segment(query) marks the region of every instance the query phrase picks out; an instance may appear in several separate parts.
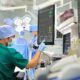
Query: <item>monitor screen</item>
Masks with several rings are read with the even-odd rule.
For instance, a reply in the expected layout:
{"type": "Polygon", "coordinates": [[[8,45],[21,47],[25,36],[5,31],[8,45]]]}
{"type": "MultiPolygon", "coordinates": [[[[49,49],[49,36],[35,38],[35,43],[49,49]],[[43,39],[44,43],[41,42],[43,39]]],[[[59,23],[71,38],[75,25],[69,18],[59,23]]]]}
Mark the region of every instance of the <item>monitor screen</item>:
{"type": "Polygon", "coordinates": [[[54,31],[55,21],[55,5],[50,5],[52,6],[49,6],[45,8],[39,10],[38,13],[38,43],[39,45],[42,41],[43,40],[45,39],[45,44],[49,45],[53,45],[54,43],[54,37],[55,31],[54,33],[55,29],[54,31]]]}
{"type": "Polygon", "coordinates": [[[64,54],[68,54],[68,48],[69,50],[71,43],[70,45],[71,41],[71,34],[69,33],[64,35],[63,36],[63,52],[64,54]]]}
{"type": "Polygon", "coordinates": [[[78,35],[80,39],[80,0],[77,0],[77,4],[78,12],[78,35]]]}

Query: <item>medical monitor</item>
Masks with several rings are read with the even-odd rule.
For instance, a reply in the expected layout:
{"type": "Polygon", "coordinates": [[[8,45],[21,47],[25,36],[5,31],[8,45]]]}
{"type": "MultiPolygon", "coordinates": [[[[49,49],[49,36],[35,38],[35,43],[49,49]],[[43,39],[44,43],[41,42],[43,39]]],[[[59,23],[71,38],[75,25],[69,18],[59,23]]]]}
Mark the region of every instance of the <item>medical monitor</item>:
{"type": "Polygon", "coordinates": [[[50,5],[52,6],[49,6],[45,8],[40,9],[38,12],[38,43],[39,45],[42,41],[43,40],[45,39],[45,44],[49,45],[53,45],[54,43],[55,29],[54,30],[55,22],[55,5],[50,5]]]}

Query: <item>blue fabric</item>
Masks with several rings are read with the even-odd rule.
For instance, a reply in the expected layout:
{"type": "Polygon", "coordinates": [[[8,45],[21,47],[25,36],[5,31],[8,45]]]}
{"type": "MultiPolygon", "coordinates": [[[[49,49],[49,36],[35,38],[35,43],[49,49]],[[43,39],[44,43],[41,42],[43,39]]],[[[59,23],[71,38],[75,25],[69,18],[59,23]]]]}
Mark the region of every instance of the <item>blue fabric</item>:
{"type": "Polygon", "coordinates": [[[45,42],[44,44],[45,40],[43,40],[39,46],[38,50],[43,51],[44,51],[44,50],[46,47],[45,42]]]}
{"type": "MultiPolygon", "coordinates": [[[[35,80],[35,74],[34,76],[35,72],[35,68],[31,68],[33,69],[28,70],[28,74],[30,78],[31,76],[31,80],[35,80]]],[[[38,43],[37,42],[37,37],[33,36],[31,41],[31,45],[38,43]]],[[[32,59],[35,55],[37,51],[36,49],[32,48],[32,53],[31,57],[32,59]]]]}
{"type": "Polygon", "coordinates": [[[69,80],[80,80],[80,76],[78,77],[76,77],[69,80]]]}
{"type": "Polygon", "coordinates": [[[33,68],[29,70],[27,70],[28,76],[32,79],[30,80],[35,80],[35,69],[33,68]]]}
{"type": "Polygon", "coordinates": [[[7,19],[4,19],[4,23],[8,25],[12,25],[13,24],[13,20],[9,18],[5,18],[7,19]]]}
{"type": "Polygon", "coordinates": [[[16,49],[16,50],[22,54],[25,59],[29,59],[29,45],[27,41],[23,38],[17,38],[13,43],[12,47],[16,49]]]}
{"type": "Polygon", "coordinates": [[[37,50],[33,48],[32,51],[32,59],[34,57],[37,51],[37,50]]]}
{"type": "Polygon", "coordinates": [[[15,35],[16,31],[15,30],[12,26],[6,25],[4,25],[0,27],[0,39],[2,39],[10,37],[14,35],[15,35]]]}
{"type": "MultiPolygon", "coordinates": [[[[32,46],[37,44],[37,36],[33,36],[31,42],[31,44],[32,46]]],[[[32,59],[34,57],[37,51],[36,49],[32,48],[32,59]]]]}
{"type": "Polygon", "coordinates": [[[37,36],[33,36],[32,39],[32,44],[37,44],[37,36]]]}
{"type": "Polygon", "coordinates": [[[30,28],[30,32],[34,32],[38,31],[38,29],[36,25],[31,25],[30,28]]]}

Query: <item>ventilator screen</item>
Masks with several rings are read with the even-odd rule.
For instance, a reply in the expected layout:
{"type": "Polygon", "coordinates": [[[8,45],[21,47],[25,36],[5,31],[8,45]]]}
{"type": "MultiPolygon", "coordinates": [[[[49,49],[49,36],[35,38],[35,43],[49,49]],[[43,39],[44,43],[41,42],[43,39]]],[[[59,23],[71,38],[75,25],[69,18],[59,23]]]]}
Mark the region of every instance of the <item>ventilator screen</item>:
{"type": "Polygon", "coordinates": [[[55,31],[54,33],[55,30],[54,30],[55,16],[55,5],[50,5],[52,6],[49,6],[45,8],[39,10],[38,13],[38,43],[40,44],[42,41],[43,40],[45,39],[45,43],[49,45],[53,45],[54,43],[54,35],[55,31]]]}

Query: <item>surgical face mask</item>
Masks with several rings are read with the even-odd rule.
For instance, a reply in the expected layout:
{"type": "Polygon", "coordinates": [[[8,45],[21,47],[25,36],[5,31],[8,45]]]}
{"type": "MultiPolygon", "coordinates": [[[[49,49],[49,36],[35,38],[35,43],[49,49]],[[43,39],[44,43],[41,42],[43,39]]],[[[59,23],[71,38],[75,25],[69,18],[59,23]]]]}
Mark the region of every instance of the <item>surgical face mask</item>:
{"type": "Polygon", "coordinates": [[[14,40],[15,41],[14,37],[11,42],[8,42],[8,45],[9,47],[13,45],[14,40]]]}
{"type": "Polygon", "coordinates": [[[8,43],[8,46],[12,46],[12,41],[8,43]]]}

